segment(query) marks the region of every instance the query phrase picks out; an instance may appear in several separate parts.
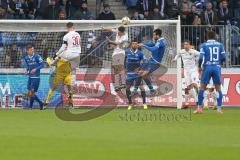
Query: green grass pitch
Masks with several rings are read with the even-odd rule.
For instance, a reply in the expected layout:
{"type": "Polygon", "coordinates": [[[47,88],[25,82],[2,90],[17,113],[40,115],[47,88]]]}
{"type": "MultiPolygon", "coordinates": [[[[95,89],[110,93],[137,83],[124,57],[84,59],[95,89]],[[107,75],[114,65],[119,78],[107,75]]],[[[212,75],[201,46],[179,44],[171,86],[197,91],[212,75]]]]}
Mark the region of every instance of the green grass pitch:
{"type": "MultiPolygon", "coordinates": [[[[161,119],[144,121],[135,119],[131,120],[121,119],[127,112],[129,115],[137,113],[144,114],[148,112],[155,113],[163,112],[167,114],[189,114],[187,110],[166,109],[158,108],[144,112],[141,110],[135,110],[128,112],[123,109],[116,109],[109,113],[103,116],[90,121],[80,122],[68,122],[58,119],[55,115],[54,110],[47,110],[43,111],[35,110],[0,110],[0,160],[71,160],[75,159],[88,160],[185,160],[203,160],[207,159],[216,160],[240,160],[240,109],[225,109],[224,115],[218,115],[212,110],[208,110],[200,115],[192,115],[192,120],[184,120],[180,121],[161,119]]],[[[74,112],[84,112],[87,110],[81,109],[79,110],[74,110],[74,112]]]]}

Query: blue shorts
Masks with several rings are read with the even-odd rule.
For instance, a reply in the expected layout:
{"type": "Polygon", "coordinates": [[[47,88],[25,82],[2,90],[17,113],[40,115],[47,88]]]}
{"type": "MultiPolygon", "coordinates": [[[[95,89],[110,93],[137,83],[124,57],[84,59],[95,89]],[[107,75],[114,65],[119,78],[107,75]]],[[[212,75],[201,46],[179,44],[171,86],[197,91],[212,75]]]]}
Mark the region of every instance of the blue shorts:
{"type": "Polygon", "coordinates": [[[216,86],[216,84],[219,85],[221,84],[221,70],[220,66],[212,65],[205,65],[203,69],[201,81],[201,83],[206,85],[209,84],[211,77],[213,80],[213,82],[216,86]]]}
{"type": "Polygon", "coordinates": [[[128,85],[132,86],[134,83],[134,81],[137,81],[135,83],[138,83],[143,79],[140,77],[139,76],[137,73],[133,75],[132,74],[128,74],[126,78],[126,85],[128,85]]]}
{"type": "Polygon", "coordinates": [[[150,73],[154,72],[155,71],[160,68],[160,63],[154,62],[156,61],[149,59],[151,60],[145,61],[144,62],[140,68],[140,70],[147,71],[150,73]]]}
{"type": "Polygon", "coordinates": [[[28,84],[27,89],[29,90],[33,90],[31,91],[37,92],[39,87],[40,82],[40,78],[29,78],[28,80],[28,84]]]}

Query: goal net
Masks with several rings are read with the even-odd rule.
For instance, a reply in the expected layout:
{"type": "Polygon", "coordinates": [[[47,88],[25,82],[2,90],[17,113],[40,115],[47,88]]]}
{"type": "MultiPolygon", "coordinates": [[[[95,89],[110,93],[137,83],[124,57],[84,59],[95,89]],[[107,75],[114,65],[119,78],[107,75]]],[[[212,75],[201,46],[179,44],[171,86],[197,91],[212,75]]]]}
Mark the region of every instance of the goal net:
{"type": "MultiPolygon", "coordinates": [[[[26,54],[26,45],[30,43],[34,45],[35,51],[41,55],[45,61],[47,57],[52,57],[62,45],[62,39],[66,32],[66,23],[70,21],[56,21],[58,20],[48,21],[43,20],[35,21],[22,21],[2,20],[0,23],[0,79],[0,89],[1,106],[22,106],[27,105],[27,101],[23,98],[27,90],[27,82],[28,78],[24,73],[24,62],[23,58],[26,54]]],[[[72,77],[72,81],[74,106],[126,106],[127,102],[124,90],[119,93],[115,92],[113,86],[111,64],[112,66],[112,55],[114,47],[106,41],[106,36],[114,40],[116,33],[103,31],[103,28],[117,28],[123,25],[120,20],[114,21],[73,21],[75,30],[81,34],[81,44],[82,52],[81,54],[80,65],[76,72],[72,77]]],[[[176,62],[171,62],[175,55],[180,50],[181,44],[180,20],[168,20],[138,21],[132,20],[130,24],[125,26],[129,39],[129,44],[133,39],[141,43],[145,43],[152,40],[153,30],[159,28],[164,32],[162,36],[166,39],[167,44],[161,67],[150,76],[154,87],[158,92],[154,96],[149,94],[147,86],[145,87],[147,92],[147,104],[154,106],[168,106],[181,108],[182,100],[181,59],[176,62]]],[[[37,93],[41,100],[46,98],[51,82],[51,68],[44,68],[41,72],[41,82],[37,93]]],[[[66,104],[66,95],[63,88],[59,87],[52,99],[50,105],[54,107],[66,104]]],[[[137,105],[141,103],[141,98],[135,95],[134,99],[137,105]]],[[[148,56],[150,55],[148,51],[143,49],[144,54],[148,56]]]]}

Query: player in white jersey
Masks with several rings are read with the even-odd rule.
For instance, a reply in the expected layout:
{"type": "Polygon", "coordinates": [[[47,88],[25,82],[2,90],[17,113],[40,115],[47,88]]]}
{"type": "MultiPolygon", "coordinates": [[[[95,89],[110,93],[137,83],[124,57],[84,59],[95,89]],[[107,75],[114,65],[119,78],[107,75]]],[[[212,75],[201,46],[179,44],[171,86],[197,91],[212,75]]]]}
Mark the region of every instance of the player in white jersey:
{"type": "MultiPolygon", "coordinates": [[[[124,82],[125,84],[125,73],[124,66],[125,54],[125,50],[128,46],[128,35],[125,31],[125,27],[123,26],[121,26],[117,29],[116,34],[116,39],[114,40],[110,40],[107,36],[106,39],[108,42],[109,43],[115,45],[115,48],[112,55],[112,66],[114,73],[114,80],[115,90],[117,91],[125,87],[124,82]]],[[[113,31],[115,30],[109,29],[104,29],[107,31],[113,31]]]]}
{"type": "Polygon", "coordinates": [[[199,77],[198,76],[197,63],[199,56],[199,52],[196,50],[191,48],[191,46],[190,41],[186,40],[185,42],[184,40],[184,49],[183,49],[175,56],[174,61],[181,57],[183,62],[184,68],[184,77],[186,85],[187,86],[185,90],[185,97],[187,104],[189,101],[189,94],[193,97],[196,102],[197,100],[198,81],[199,77]]]}
{"type": "Polygon", "coordinates": [[[81,46],[81,38],[79,34],[75,31],[74,30],[73,23],[70,22],[66,25],[68,33],[63,37],[63,43],[61,47],[57,53],[56,54],[57,57],[53,63],[59,58],[63,59],[61,60],[69,61],[71,65],[72,70],[79,66],[80,62],[81,46]]]}

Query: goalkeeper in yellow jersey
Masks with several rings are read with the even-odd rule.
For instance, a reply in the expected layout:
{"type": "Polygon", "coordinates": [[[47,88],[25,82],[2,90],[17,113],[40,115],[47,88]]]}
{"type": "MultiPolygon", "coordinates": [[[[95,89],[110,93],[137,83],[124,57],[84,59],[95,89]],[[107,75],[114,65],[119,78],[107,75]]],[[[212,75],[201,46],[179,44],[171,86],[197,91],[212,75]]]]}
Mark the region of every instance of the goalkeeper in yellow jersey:
{"type": "MultiPolygon", "coordinates": [[[[71,82],[72,78],[71,77],[71,67],[70,62],[60,59],[55,62],[56,64],[55,75],[54,73],[51,89],[50,87],[48,95],[44,103],[46,105],[48,105],[52,96],[53,96],[55,90],[61,85],[64,87],[68,88],[67,89],[68,100],[69,106],[73,107],[72,95],[71,82]]],[[[49,58],[47,58],[47,63],[50,67],[51,66],[55,64],[52,64],[52,60],[49,58]]]]}

